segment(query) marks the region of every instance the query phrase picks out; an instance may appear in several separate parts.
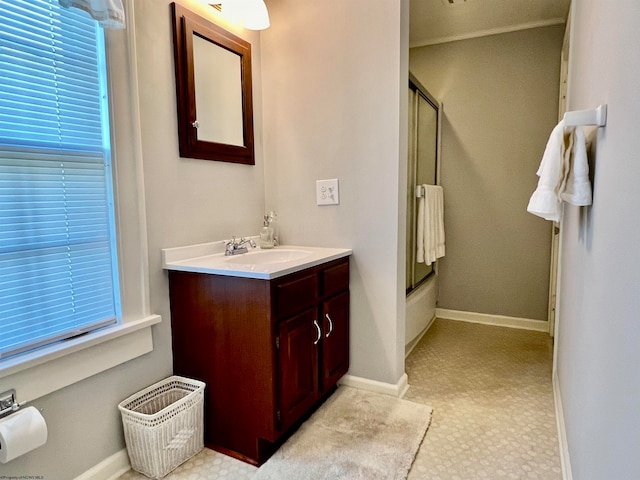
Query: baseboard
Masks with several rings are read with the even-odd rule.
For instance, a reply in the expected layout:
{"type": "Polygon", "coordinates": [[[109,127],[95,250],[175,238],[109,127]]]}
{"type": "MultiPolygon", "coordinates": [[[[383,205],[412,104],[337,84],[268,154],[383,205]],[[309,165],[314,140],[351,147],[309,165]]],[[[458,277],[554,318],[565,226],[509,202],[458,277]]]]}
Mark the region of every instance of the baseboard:
{"type": "Polygon", "coordinates": [[[338,383],[342,385],[348,386],[360,389],[402,398],[408,389],[408,378],[405,372],[396,384],[385,383],[351,375],[344,375],[338,383]]]}
{"type": "Polygon", "coordinates": [[[436,320],[437,316],[435,314],[423,330],[417,335],[415,339],[405,346],[405,360],[409,355],[424,336],[436,320]]]}
{"type": "Polygon", "coordinates": [[[104,460],[74,479],[77,480],[115,480],[125,473],[130,469],[130,464],[128,455],[126,449],[122,449],[104,460]]]}
{"type": "Polygon", "coordinates": [[[566,432],[561,394],[557,373],[553,375],[553,388],[556,418],[561,466],[562,476],[563,480],[573,480],[566,432]]]}
{"type": "Polygon", "coordinates": [[[548,321],[505,316],[462,311],[436,308],[436,317],[451,320],[460,321],[513,328],[543,332],[548,332],[548,321]]]}

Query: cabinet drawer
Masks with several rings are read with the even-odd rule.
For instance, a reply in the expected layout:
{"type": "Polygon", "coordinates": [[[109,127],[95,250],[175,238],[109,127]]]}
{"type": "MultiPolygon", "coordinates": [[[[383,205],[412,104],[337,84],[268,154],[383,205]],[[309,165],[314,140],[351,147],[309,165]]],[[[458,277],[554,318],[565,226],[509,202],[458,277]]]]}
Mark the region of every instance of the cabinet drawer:
{"type": "Polygon", "coordinates": [[[348,261],[325,269],[320,272],[321,280],[321,296],[326,297],[341,291],[348,290],[349,286],[349,265],[348,261]]]}
{"type": "Polygon", "coordinates": [[[314,304],[316,300],[317,284],[317,276],[313,273],[278,284],[275,289],[275,311],[276,317],[281,318],[286,317],[314,304]]]}

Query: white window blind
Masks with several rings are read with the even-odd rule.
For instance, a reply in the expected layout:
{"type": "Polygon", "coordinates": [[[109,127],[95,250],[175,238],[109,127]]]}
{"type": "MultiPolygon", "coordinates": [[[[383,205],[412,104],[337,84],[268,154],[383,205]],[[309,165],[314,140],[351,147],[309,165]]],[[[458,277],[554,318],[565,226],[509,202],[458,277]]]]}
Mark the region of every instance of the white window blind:
{"type": "Polygon", "coordinates": [[[0,359],[117,322],[119,317],[119,297],[111,173],[103,30],[83,11],[59,7],[57,0],[1,0],[0,5],[0,359]]]}

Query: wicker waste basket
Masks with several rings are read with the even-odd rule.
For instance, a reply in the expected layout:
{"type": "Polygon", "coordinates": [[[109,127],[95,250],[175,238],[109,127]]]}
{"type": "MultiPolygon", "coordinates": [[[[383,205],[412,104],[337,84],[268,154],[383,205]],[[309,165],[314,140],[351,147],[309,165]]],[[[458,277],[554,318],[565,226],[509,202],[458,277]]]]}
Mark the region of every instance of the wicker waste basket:
{"type": "Polygon", "coordinates": [[[162,478],[170,472],[203,449],[204,445],[203,427],[204,383],[199,381],[178,376],[171,376],[127,398],[118,405],[122,418],[125,440],[132,469],[154,479],[162,478]]]}

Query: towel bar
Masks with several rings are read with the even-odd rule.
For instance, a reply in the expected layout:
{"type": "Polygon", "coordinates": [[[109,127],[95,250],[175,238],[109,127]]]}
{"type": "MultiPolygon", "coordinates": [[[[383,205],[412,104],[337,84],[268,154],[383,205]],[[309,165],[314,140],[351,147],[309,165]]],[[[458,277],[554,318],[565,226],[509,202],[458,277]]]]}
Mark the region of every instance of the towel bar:
{"type": "MultiPolygon", "coordinates": [[[[425,185],[416,185],[415,188],[415,196],[416,198],[420,198],[425,197],[426,194],[425,185]]],[[[425,184],[428,186],[431,184],[425,184]]],[[[438,185],[434,185],[432,186],[436,186],[438,185]]]]}
{"type": "Polygon", "coordinates": [[[607,113],[607,105],[603,104],[594,109],[566,112],[563,117],[565,126],[570,126],[593,125],[601,127],[606,125],[607,113]]]}

